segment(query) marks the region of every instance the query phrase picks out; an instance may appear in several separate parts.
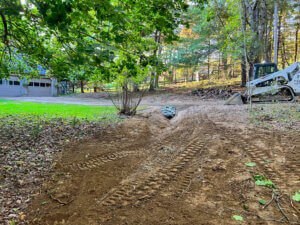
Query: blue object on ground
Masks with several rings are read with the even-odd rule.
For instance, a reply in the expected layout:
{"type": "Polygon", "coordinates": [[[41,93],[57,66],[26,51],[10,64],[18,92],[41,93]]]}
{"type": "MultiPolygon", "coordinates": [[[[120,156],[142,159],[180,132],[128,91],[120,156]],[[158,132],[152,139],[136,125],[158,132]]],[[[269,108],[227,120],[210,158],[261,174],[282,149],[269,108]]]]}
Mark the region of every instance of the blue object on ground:
{"type": "Polygon", "coordinates": [[[161,110],[162,113],[166,118],[171,119],[176,116],[176,108],[173,106],[164,106],[161,110]]]}

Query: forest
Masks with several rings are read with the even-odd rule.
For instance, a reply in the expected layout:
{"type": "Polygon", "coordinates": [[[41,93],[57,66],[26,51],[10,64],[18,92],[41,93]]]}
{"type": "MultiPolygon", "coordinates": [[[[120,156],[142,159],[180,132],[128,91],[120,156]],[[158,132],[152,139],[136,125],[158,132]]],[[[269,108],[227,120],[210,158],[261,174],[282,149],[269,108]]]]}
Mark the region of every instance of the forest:
{"type": "Polygon", "coordinates": [[[284,68],[293,63],[299,61],[299,2],[290,0],[276,1],[271,0],[257,1],[248,0],[242,1],[160,1],[105,1],[98,3],[91,1],[5,1],[1,3],[1,14],[2,22],[0,26],[2,41],[0,46],[2,54],[1,61],[1,77],[13,72],[33,77],[36,73],[36,65],[41,65],[49,71],[47,72],[61,80],[68,80],[72,85],[81,86],[88,85],[97,89],[104,83],[108,83],[121,79],[119,75],[132,78],[138,83],[145,82],[145,78],[149,77],[149,88],[153,90],[158,87],[160,79],[171,82],[184,81],[193,81],[203,79],[229,79],[235,77],[241,77],[241,84],[245,85],[247,78],[247,70],[250,75],[254,63],[267,62],[276,62],[279,68],[284,68]]]}
{"type": "Polygon", "coordinates": [[[0,225],[93,225],[97,224],[114,225],[167,225],[261,224],[265,225],[300,224],[300,141],[300,0],[0,0],[0,225]]]}

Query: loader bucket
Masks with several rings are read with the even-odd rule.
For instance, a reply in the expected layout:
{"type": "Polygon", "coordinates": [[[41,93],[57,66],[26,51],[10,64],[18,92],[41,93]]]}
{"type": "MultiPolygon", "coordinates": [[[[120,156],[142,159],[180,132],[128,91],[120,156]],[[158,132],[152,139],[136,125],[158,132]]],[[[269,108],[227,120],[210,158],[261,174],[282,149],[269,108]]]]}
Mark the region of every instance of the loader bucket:
{"type": "Polygon", "coordinates": [[[241,93],[235,93],[235,94],[231,96],[227,101],[226,99],[225,105],[240,105],[244,104],[243,100],[242,95],[241,93]]]}

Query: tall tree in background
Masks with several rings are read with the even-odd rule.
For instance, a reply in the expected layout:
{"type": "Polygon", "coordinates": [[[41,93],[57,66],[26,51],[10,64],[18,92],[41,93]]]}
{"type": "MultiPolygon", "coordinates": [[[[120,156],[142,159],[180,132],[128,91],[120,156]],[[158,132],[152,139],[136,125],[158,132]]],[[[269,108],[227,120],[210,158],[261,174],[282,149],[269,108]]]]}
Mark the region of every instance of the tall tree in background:
{"type": "Polygon", "coordinates": [[[278,9],[279,5],[277,0],[275,0],[274,3],[274,32],[273,30],[274,34],[274,63],[278,64],[278,41],[279,25],[279,16],[278,9]]]}

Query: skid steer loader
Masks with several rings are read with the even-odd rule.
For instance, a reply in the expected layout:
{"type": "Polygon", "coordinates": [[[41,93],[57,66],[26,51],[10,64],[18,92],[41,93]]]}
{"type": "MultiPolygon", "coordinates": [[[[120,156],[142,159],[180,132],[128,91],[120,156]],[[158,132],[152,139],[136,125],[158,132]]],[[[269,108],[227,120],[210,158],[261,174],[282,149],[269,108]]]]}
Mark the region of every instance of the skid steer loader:
{"type": "Polygon", "coordinates": [[[244,94],[237,93],[227,100],[225,104],[229,105],[234,104],[240,104],[247,103],[250,98],[252,102],[268,102],[295,101],[295,96],[300,95],[300,63],[297,62],[282,70],[278,71],[276,63],[254,64],[253,74],[250,78],[246,85],[247,89],[244,94]]]}

